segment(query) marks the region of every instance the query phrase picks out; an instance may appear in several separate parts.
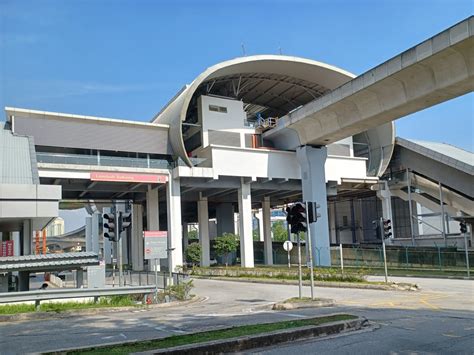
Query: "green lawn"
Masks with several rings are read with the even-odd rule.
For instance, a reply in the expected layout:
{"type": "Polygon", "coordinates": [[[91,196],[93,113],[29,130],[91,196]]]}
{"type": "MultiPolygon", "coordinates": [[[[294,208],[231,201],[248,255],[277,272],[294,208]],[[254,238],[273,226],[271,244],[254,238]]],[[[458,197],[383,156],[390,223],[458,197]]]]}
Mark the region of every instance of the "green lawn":
{"type": "MultiPolygon", "coordinates": [[[[60,312],[69,310],[97,308],[116,307],[137,306],[136,302],[132,300],[129,296],[114,296],[110,297],[103,297],[97,303],[91,302],[72,302],[50,303],[42,303],[40,306],[40,311],[49,312],[60,312]]],[[[16,314],[23,313],[35,312],[35,306],[31,304],[14,304],[12,305],[6,305],[0,306],[0,315],[16,314]]]]}
{"type": "Polygon", "coordinates": [[[126,344],[118,346],[113,346],[99,347],[69,352],[66,354],[125,354],[156,349],[160,349],[190,344],[200,343],[209,341],[233,338],[235,337],[259,334],[280,330],[288,329],[312,325],[318,325],[338,321],[356,319],[356,316],[344,314],[307,319],[303,319],[288,321],[239,326],[225,329],[169,337],[161,339],[137,342],[132,344],[126,344]]]}

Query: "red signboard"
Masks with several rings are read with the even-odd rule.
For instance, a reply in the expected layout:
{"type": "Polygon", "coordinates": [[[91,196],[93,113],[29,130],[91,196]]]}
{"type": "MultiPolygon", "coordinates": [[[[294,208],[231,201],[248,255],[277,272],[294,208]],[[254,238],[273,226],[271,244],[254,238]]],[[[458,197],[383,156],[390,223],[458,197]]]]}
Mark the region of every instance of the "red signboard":
{"type": "Polygon", "coordinates": [[[14,256],[14,241],[12,240],[7,240],[9,241],[4,241],[1,243],[0,252],[0,257],[14,256]]]}
{"type": "Polygon", "coordinates": [[[138,174],[134,173],[112,172],[90,172],[90,180],[95,181],[120,182],[126,182],[149,183],[167,183],[168,179],[167,175],[151,174],[138,174]]]}
{"type": "Polygon", "coordinates": [[[160,237],[167,238],[167,231],[144,231],[143,234],[145,238],[152,237],[160,237]]]}

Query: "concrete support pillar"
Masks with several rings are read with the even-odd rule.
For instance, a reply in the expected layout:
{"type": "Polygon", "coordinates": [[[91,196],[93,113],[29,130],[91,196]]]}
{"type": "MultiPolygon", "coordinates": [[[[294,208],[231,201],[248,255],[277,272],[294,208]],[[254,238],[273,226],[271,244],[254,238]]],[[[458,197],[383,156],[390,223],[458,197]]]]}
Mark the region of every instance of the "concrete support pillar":
{"type": "Polygon", "coordinates": [[[143,206],[140,204],[132,204],[132,219],[131,232],[132,244],[131,242],[132,269],[135,271],[144,271],[144,250],[143,227],[143,206]]]}
{"type": "Polygon", "coordinates": [[[12,236],[11,237],[13,241],[14,247],[14,255],[19,257],[21,249],[21,245],[20,232],[12,232],[12,236]]]}
{"type": "Polygon", "coordinates": [[[180,184],[179,179],[173,179],[171,176],[167,184],[167,207],[168,229],[168,248],[171,249],[170,260],[168,260],[168,265],[174,273],[176,271],[176,267],[183,265],[182,233],[181,203],[180,184]]]}
{"type": "Polygon", "coordinates": [[[234,221],[234,207],[232,203],[222,203],[217,205],[216,209],[217,229],[217,236],[221,236],[225,233],[230,233],[235,234],[234,221]]]}
{"type": "Polygon", "coordinates": [[[327,197],[325,173],[325,164],[327,156],[327,147],[316,148],[308,146],[304,146],[297,149],[297,156],[301,169],[302,180],[303,200],[316,202],[321,206],[318,210],[321,216],[316,223],[311,223],[310,228],[313,252],[313,261],[314,265],[325,266],[331,266],[329,227],[327,205],[327,197]]]}
{"type": "Polygon", "coordinates": [[[206,267],[210,266],[210,249],[209,226],[208,205],[208,201],[206,197],[200,196],[198,203],[198,211],[199,233],[199,240],[201,247],[201,266],[206,267]]]}
{"type": "Polygon", "coordinates": [[[152,188],[152,185],[148,185],[148,190],[146,194],[147,224],[147,230],[151,231],[155,231],[159,230],[159,200],[158,187],[152,188]]]}
{"type": "Polygon", "coordinates": [[[382,214],[384,219],[389,219],[392,223],[392,235],[390,238],[392,241],[395,236],[394,233],[395,233],[394,222],[392,212],[392,208],[391,197],[392,195],[388,186],[388,182],[387,181],[383,181],[383,189],[377,191],[377,196],[380,200],[382,205],[382,214]]]}
{"type": "Polygon", "coordinates": [[[262,205],[262,217],[259,223],[263,226],[264,248],[264,261],[266,265],[273,265],[273,258],[272,239],[271,220],[271,216],[270,197],[264,197],[262,205]]]}
{"type": "Polygon", "coordinates": [[[259,240],[260,242],[264,242],[264,231],[263,214],[263,210],[261,207],[255,214],[255,218],[257,219],[258,223],[258,230],[259,240]]]}
{"type": "Polygon", "coordinates": [[[189,244],[188,231],[188,225],[187,223],[183,223],[182,227],[183,233],[183,251],[184,253],[189,244]]]}
{"type": "Polygon", "coordinates": [[[77,270],[76,271],[76,287],[78,288],[82,288],[83,286],[84,277],[84,273],[83,269],[79,269],[77,270]]]}
{"type": "Polygon", "coordinates": [[[29,271],[20,271],[18,274],[18,291],[29,291],[29,271]]]}
{"type": "Polygon", "coordinates": [[[238,190],[239,219],[240,223],[240,245],[241,267],[254,267],[253,239],[252,230],[252,219],[251,196],[251,188],[249,183],[245,183],[242,179],[241,186],[238,190]]]}
{"type": "Polygon", "coordinates": [[[24,220],[23,223],[21,234],[22,245],[21,248],[21,255],[31,255],[32,253],[32,235],[33,233],[31,220],[27,219],[29,220],[24,220]]]}
{"type": "Polygon", "coordinates": [[[86,251],[93,252],[99,254],[99,213],[93,213],[91,217],[86,217],[86,228],[85,232],[86,236],[86,251]]]}

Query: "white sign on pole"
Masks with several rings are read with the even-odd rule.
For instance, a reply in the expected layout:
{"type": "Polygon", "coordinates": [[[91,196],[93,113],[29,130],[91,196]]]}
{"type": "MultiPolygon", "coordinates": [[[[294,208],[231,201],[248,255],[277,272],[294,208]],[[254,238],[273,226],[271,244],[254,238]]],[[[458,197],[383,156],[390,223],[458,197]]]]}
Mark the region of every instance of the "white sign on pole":
{"type": "Polygon", "coordinates": [[[144,234],[144,255],[145,259],[167,259],[167,231],[144,231],[143,236],[144,234]]]}
{"type": "Polygon", "coordinates": [[[284,250],[288,252],[292,250],[293,248],[293,243],[290,241],[285,241],[283,244],[283,246],[284,250]]]}

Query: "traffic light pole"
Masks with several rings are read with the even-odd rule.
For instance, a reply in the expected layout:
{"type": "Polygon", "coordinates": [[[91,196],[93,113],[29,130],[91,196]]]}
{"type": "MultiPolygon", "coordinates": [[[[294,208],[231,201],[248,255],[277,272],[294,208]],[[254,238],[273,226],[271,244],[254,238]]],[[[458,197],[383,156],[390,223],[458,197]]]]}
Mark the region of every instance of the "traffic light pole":
{"type": "Polygon", "coordinates": [[[383,252],[384,265],[385,275],[385,283],[388,283],[388,272],[387,268],[386,251],[385,242],[384,223],[384,219],[380,217],[380,221],[379,226],[381,235],[383,252]]]}
{"type": "Polygon", "coordinates": [[[122,259],[123,261],[122,248],[122,243],[120,221],[120,213],[118,210],[117,206],[115,206],[115,221],[116,231],[117,245],[117,249],[119,272],[119,287],[123,287],[124,286],[123,281],[124,280],[123,275],[123,264],[122,259]]]}
{"type": "Polygon", "coordinates": [[[298,282],[299,288],[299,299],[303,298],[302,297],[302,276],[301,257],[301,250],[300,235],[301,234],[297,233],[297,238],[298,256],[298,272],[299,284],[298,282]]]}
{"type": "Polygon", "coordinates": [[[313,258],[312,247],[311,232],[309,216],[309,210],[308,201],[305,202],[306,211],[306,215],[307,235],[307,239],[309,256],[310,268],[311,291],[311,299],[314,300],[314,271],[313,258]]]}
{"type": "Polygon", "coordinates": [[[470,273],[469,256],[468,247],[467,232],[465,232],[463,233],[464,239],[465,253],[466,263],[467,273],[467,277],[470,278],[470,273]]]}

